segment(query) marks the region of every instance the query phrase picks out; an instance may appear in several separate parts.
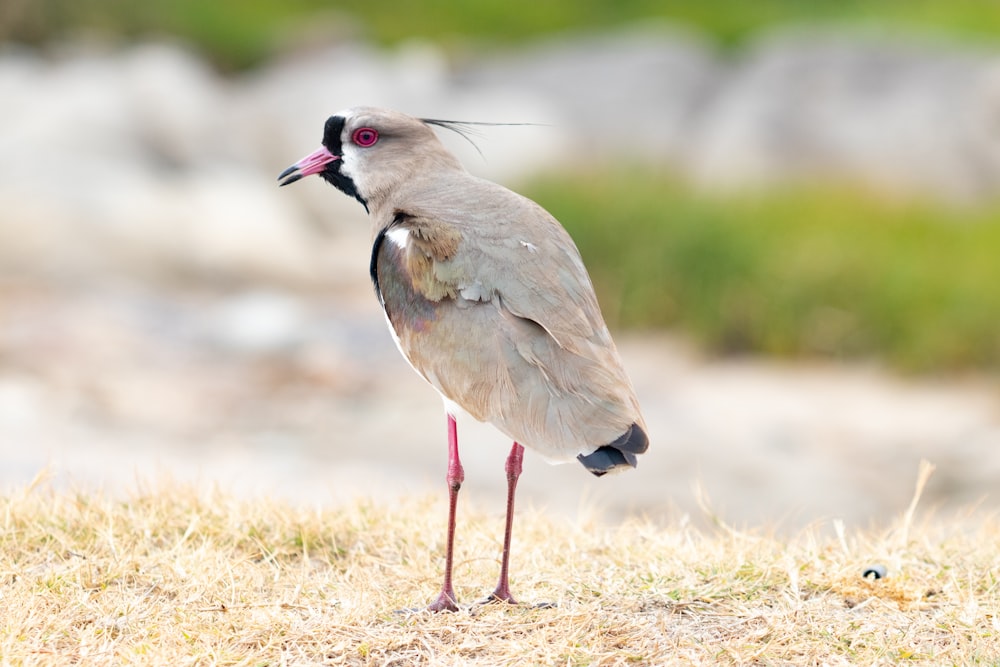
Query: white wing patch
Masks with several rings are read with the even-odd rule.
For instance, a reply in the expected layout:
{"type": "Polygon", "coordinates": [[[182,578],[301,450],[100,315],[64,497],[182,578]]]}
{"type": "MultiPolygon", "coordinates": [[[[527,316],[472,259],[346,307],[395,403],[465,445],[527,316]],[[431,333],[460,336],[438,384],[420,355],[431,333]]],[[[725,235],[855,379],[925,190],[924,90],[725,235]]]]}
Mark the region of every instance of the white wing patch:
{"type": "Polygon", "coordinates": [[[389,229],[385,235],[397,248],[406,249],[410,232],[407,228],[397,226],[389,229]]]}
{"type": "Polygon", "coordinates": [[[467,301],[480,301],[484,302],[489,301],[492,297],[492,293],[490,289],[485,288],[481,282],[477,280],[471,284],[462,286],[459,289],[460,296],[467,301]]]}
{"type": "Polygon", "coordinates": [[[527,241],[520,240],[520,244],[525,248],[531,253],[537,253],[537,246],[527,241]]]}

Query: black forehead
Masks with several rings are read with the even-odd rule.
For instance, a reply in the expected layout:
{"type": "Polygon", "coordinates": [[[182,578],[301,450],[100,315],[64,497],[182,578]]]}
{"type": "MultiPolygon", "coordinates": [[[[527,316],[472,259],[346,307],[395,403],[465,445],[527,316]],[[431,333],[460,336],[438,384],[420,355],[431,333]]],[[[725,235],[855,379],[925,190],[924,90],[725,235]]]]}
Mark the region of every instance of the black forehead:
{"type": "Polygon", "coordinates": [[[342,149],[342,134],[345,123],[345,117],[336,115],[328,118],[325,125],[322,143],[333,155],[341,155],[342,149]]]}

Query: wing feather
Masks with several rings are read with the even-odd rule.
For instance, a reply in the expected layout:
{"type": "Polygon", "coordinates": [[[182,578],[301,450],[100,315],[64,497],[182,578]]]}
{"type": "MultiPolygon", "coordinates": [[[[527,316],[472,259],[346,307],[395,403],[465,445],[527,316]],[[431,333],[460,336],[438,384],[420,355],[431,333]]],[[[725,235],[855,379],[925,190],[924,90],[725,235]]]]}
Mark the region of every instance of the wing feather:
{"type": "Polygon", "coordinates": [[[486,181],[479,181],[477,205],[435,206],[434,202],[397,212],[393,222],[409,230],[407,246],[397,259],[414,294],[399,298],[399,308],[414,308],[403,300],[425,301],[433,310],[437,336],[408,335],[406,319],[392,317],[393,303],[385,303],[390,320],[411,363],[445,395],[479,418],[493,423],[509,435],[557,460],[588,453],[617,438],[641,418],[635,396],[604,322],[589,277],[574,242],[558,222],[534,202],[486,181]],[[479,211],[477,217],[457,219],[448,211],[479,211]]]}

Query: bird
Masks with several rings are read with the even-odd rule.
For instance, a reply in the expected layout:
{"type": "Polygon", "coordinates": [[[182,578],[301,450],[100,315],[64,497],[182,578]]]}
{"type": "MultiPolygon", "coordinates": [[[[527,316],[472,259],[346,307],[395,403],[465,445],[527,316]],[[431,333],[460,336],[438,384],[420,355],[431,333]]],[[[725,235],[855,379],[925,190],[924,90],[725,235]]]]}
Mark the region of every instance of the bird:
{"type": "Polygon", "coordinates": [[[518,604],[509,587],[509,570],[516,487],[522,471],[525,446],[553,464],[576,460],[595,476],[631,469],[648,449],[647,429],[634,391],[602,315],[593,286],[575,243],[560,223],[536,202],[468,171],[437,137],[435,127],[467,134],[469,123],[416,117],[384,108],[357,106],[335,113],[326,120],[320,147],[282,172],[278,178],[282,187],[314,174],[364,206],[372,225],[370,277],[394,341],[405,359],[444,399],[448,439],[447,481],[449,500],[444,576],[440,593],[426,608],[433,612],[459,610],[452,579],[458,493],[465,477],[459,454],[456,416],[466,413],[493,426],[514,441],[505,461],[507,489],[505,529],[498,584],[484,602],[518,604]]]}

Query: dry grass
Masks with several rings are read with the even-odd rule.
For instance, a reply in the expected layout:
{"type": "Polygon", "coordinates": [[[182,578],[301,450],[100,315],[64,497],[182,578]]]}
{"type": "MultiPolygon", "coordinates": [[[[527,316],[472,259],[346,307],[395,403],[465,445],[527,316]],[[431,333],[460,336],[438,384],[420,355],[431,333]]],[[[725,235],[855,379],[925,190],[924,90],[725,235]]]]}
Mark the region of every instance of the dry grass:
{"type": "MultiPolygon", "coordinates": [[[[493,665],[834,664],[996,664],[1000,659],[1000,527],[994,518],[913,521],[913,507],[892,529],[847,533],[821,525],[790,538],[736,531],[722,525],[706,532],[681,522],[667,529],[638,521],[614,528],[557,522],[533,511],[521,512],[515,533],[514,587],[526,601],[555,601],[555,608],[467,607],[457,614],[397,614],[394,610],[429,601],[436,592],[442,559],[443,499],[411,499],[391,506],[360,502],[350,506],[309,510],[263,499],[245,501],[217,491],[204,492],[169,484],[136,492],[124,502],[97,494],[60,492],[39,483],[2,498],[0,571],[0,663],[66,665],[147,664],[177,665],[448,664],[493,665]],[[860,575],[872,563],[885,563],[890,576],[876,581],[860,575]]],[[[481,598],[495,583],[502,517],[461,508],[456,592],[466,602],[481,598]]]]}

